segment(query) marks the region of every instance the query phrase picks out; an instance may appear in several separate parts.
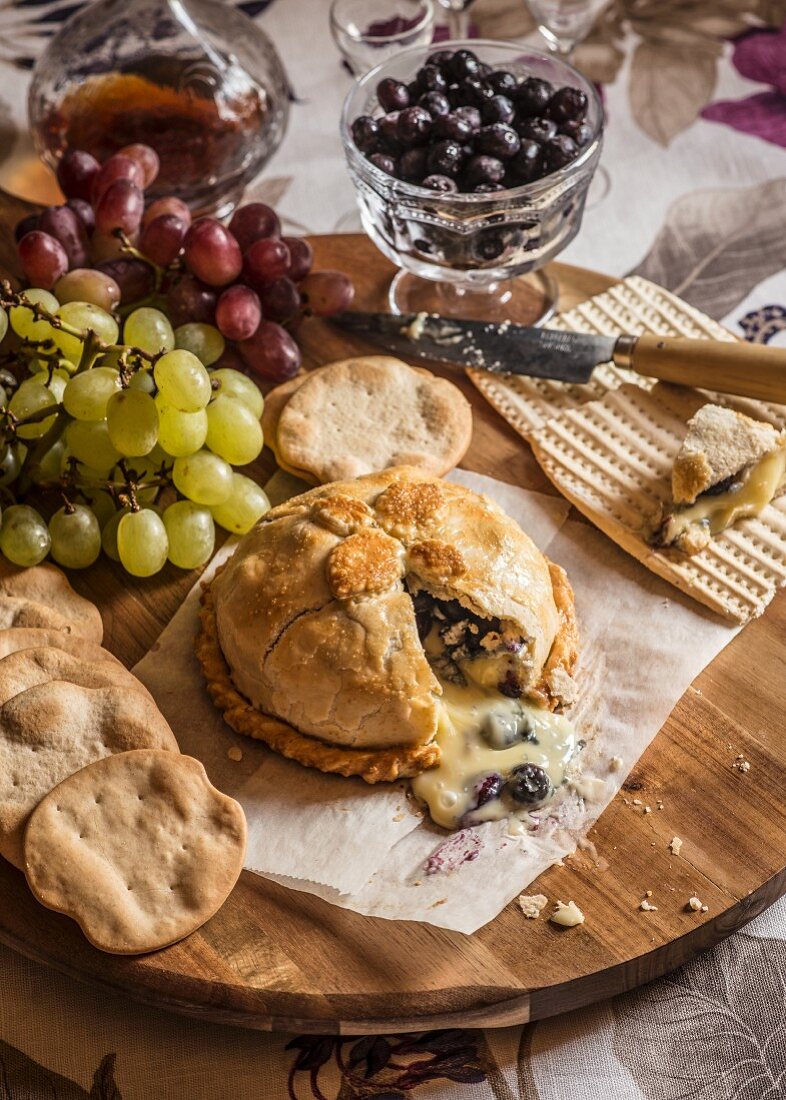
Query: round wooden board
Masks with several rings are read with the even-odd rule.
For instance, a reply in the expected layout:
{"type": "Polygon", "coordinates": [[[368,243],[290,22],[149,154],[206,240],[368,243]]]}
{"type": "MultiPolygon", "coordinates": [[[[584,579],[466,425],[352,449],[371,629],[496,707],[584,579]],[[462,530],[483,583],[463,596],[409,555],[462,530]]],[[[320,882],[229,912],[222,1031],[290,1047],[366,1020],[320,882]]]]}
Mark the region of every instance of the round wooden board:
{"type": "MultiPolygon", "coordinates": [[[[684,696],[626,784],[628,802],[635,796],[654,808],[649,815],[617,797],[590,835],[593,846],[543,875],[528,891],[577,901],[588,916],[585,925],[565,932],[544,920],[526,921],[515,903],[471,937],[419,924],[364,918],[246,872],[222,910],[194,936],[166,950],[141,958],[110,957],[91,948],[71,921],[36,904],[19,872],[0,860],[0,939],[21,953],[71,975],[142,1002],[210,1020],[261,1029],[331,1033],[394,1032],[452,1026],[504,1026],[563,1012],[639,985],[667,972],[732,933],[786,890],[786,747],[781,728],[786,701],[786,601],[782,596],[708,667],[684,696]],[[636,906],[648,888],[657,893],[658,912],[642,913],[636,906]],[[667,845],[675,834],[687,840],[684,858],[672,858],[667,845]],[[686,912],[685,901],[696,893],[708,907],[707,913],[686,912]],[[738,752],[751,762],[750,774],[742,775],[731,766],[738,752]]],[[[71,577],[76,589],[94,599],[103,612],[107,646],[131,667],[149,648],[196,578],[171,568],[150,581],[138,582],[104,559],[88,572],[71,577]]],[[[456,371],[447,371],[473,403],[476,430],[464,466],[515,484],[553,493],[525,444],[456,371]]],[[[381,308],[392,267],[363,236],[315,238],[318,267],[339,267],[355,277],[360,308],[381,308]]],[[[308,365],[316,365],[367,348],[314,320],[300,330],[308,365]]],[[[614,280],[564,265],[554,265],[565,309],[606,288],[614,280]]],[[[4,199],[7,208],[0,236],[0,266],[13,258],[8,228],[22,205],[4,199]]],[[[262,479],[273,470],[267,451],[257,471],[262,479]]]]}

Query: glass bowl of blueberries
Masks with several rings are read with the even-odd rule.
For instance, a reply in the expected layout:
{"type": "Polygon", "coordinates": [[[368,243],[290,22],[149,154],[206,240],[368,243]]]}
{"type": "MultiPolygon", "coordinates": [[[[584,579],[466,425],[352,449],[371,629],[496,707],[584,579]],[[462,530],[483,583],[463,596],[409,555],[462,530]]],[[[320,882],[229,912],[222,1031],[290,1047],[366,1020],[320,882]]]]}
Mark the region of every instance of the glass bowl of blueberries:
{"type": "Polygon", "coordinates": [[[542,268],[565,248],[579,230],[588,189],[602,151],[603,109],[593,84],[563,60],[521,44],[479,40],[405,49],[359,79],[345,100],[341,123],[342,140],[364,227],[379,249],[401,269],[392,281],[389,296],[391,310],[400,313],[434,312],[444,315],[533,324],[543,323],[556,309],[556,283],[542,268]]]}

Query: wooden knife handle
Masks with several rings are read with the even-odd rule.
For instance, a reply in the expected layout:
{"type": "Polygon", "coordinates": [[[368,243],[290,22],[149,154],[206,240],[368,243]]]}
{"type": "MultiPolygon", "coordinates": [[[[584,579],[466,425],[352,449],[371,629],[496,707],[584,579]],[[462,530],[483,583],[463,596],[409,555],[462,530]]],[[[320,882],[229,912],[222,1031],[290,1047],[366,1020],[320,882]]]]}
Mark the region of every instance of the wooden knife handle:
{"type": "Polygon", "coordinates": [[[786,349],[740,341],[724,343],[716,341],[643,335],[637,338],[621,337],[614,354],[615,364],[633,369],[642,375],[681,385],[698,387],[786,405],[786,349]]]}

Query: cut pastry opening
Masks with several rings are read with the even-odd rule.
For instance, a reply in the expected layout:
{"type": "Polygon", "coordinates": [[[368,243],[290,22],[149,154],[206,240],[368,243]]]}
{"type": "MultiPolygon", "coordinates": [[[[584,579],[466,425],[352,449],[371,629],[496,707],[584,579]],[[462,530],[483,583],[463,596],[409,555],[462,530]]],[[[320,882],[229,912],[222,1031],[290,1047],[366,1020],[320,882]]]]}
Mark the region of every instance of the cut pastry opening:
{"type": "Polygon", "coordinates": [[[778,495],[786,489],[786,445],[781,445],[755,462],[742,467],[737,472],[707,488],[691,504],[672,506],[654,533],[652,539],[653,544],[660,547],[673,547],[688,555],[694,554],[705,548],[713,537],[740,520],[756,516],[778,495]]]}
{"type": "Polygon", "coordinates": [[[450,829],[521,816],[547,804],[565,780],[567,767],[580,744],[570,721],[527,698],[532,679],[531,642],[515,626],[494,617],[484,617],[463,604],[459,599],[436,595],[411,575],[404,583],[414,605],[419,636],[431,668],[441,687],[437,740],[441,753],[439,763],[411,780],[414,795],[426,804],[435,823],[450,829]]]}

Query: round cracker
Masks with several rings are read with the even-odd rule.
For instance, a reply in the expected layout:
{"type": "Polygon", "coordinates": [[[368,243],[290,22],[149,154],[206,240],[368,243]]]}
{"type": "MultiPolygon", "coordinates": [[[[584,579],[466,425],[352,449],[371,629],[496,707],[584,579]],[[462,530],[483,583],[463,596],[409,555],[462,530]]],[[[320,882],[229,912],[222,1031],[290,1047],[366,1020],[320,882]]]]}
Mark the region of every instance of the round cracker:
{"type": "Polygon", "coordinates": [[[137,750],[105,758],[70,776],[42,800],[29,821],[24,842],[25,872],[32,891],[44,905],[76,919],[89,941],[101,950],[118,954],[136,954],[160,949],[189,935],[214,915],[229,895],[242,869],[246,845],[246,822],[241,805],[212,786],[201,763],[190,757],[151,750],[137,750]]]}
{"type": "MultiPolygon", "coordinates": [[[[35,567],[21,569],[0,558],[0,596],[26,600],[49,608],[58,613],[70,626],[69,632],[85,637],[97,644],[101,643],[103,636],[103,625],[99,611],[94,604],[74,591],[64,573],[54,565],[43,563],[35,567]]],[[[55,629],[66,629],[47,623],[26,622],[13,625],[38,626],[51,626],[55,629]]],[[[3,622],[3,627],[13,624],[3,622]]]]}
{"type": "Polygon", "coordinates": [[[56,630],[75,637],[83,637],[75,627],[74,623],[49,605],[35,602],[23,597],[0,596],[0,630],[11,629],[28,628],[56,630]]]}
{"type": "Polygon", "coordinates": [[[368,356],[340,361],[316,370],[292,393],[279,414],[276,431],[276,447],[280,462],[290,469],[307,471],[321,483],[360,476],[394,466],[410,465],[439,477],[453,468],[465,454],[471,440],[472,418],[470,403],[453,383],[388,356],[368,356]]]}
{"type": "Polygon", "coordinates": [[[32,648],[53,647],[92,663],[99,661],[107,661],[114,664],[123,664],[110,651],[77,635],[68,634],[60,630],[27,627],[0,629],[0,659],[19,651],[32,648]]]}
{"type": "Polygon", "coordinates": [[[178,753],[178,746],[170,727],[149,697],[140,692],[114,687],[91,689],[60,681],[51,681],[28,688],[0,706],[0,854],[17,866],[22,866],[22,841],[25,823],[37,804],[53,787],[86,765],[111,754],[139,748],[155,748],[178,753]]]}
{"type": "Polygon", "coordinates": [[[281,412],[291,396],[311,376],[305,373],[301,373],[295,377],[281,384],[266,394],[261,420],[265,441],[275,454],[277,450],[276,440],[278,423],[281,412]]]}
{"type": "MultiPolygon", "coordinates": [[[[128,670],[120,662],[101,659],[91,661],[87,652],[80,652],[78,656],[54,646],[42,646],[31,648],[24,648],[0,658],[0,705],[30,687],[51,681],[60,680],[88,688],[115,687],[138,691],[152,699],[144,685],[128,670]]],[[[79,638],[76,642],[83,650],[90,644],[79,638]]],[[[105,652],[96,646],[100,653],[105,652]]]]}

